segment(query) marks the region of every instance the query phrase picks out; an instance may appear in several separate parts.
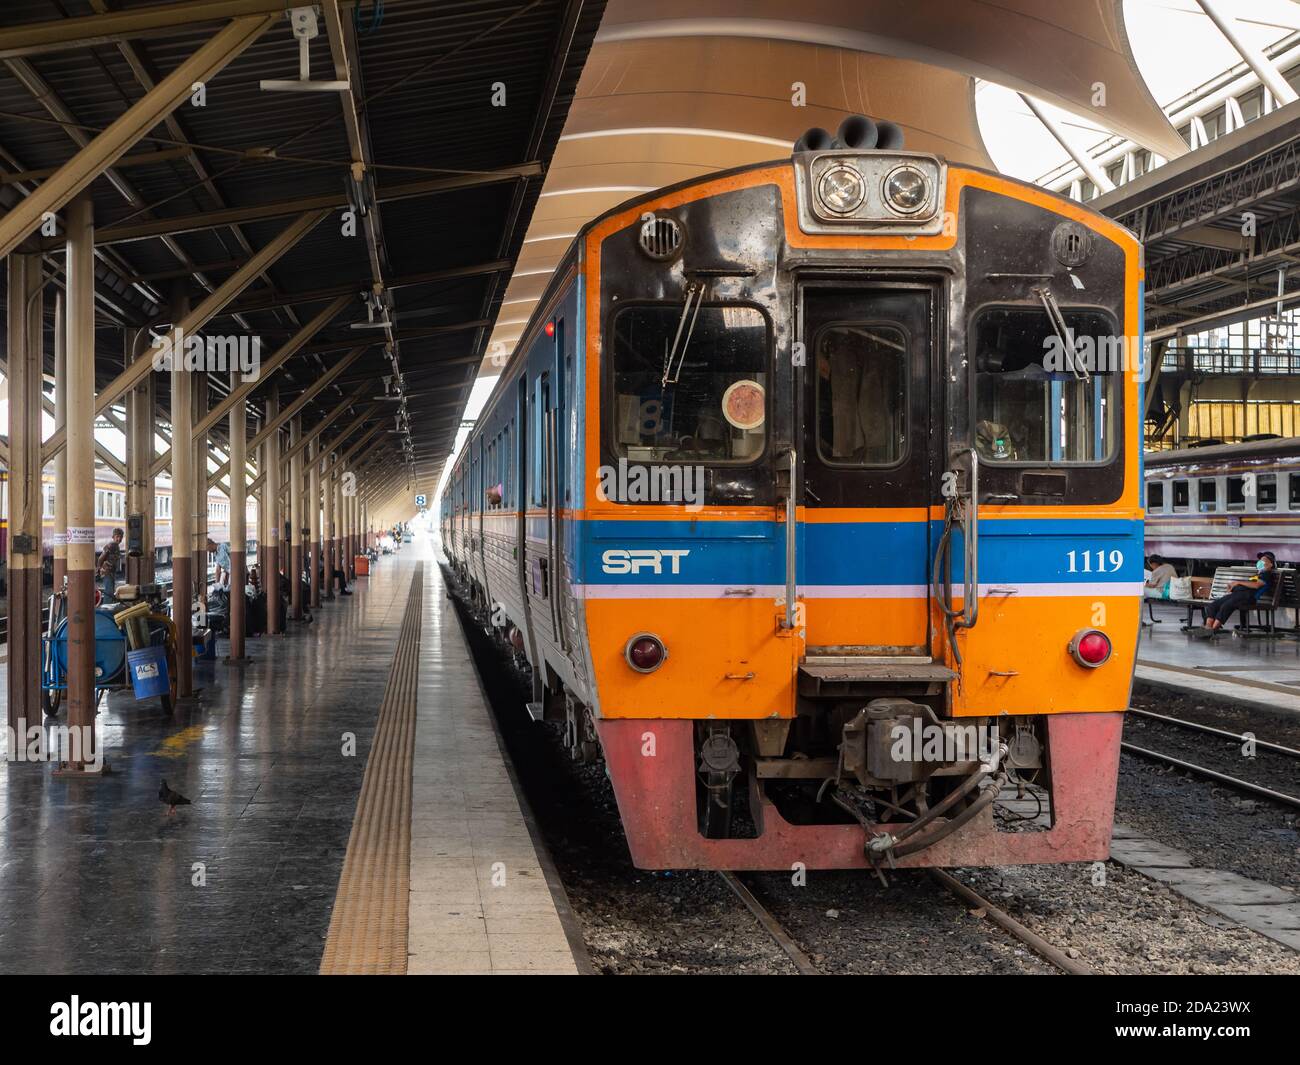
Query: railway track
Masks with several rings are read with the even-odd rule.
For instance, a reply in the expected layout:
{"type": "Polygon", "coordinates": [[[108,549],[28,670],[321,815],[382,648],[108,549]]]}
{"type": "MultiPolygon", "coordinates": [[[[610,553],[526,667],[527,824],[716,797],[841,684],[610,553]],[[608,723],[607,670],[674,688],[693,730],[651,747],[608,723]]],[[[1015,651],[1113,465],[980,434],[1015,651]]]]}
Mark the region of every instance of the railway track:
{"type": "Polygon", "coordinates": [[[1125,742],[1120,745],[1123,750],[1141,757],[1182,770],[1196,776],[1219,783],[1239,791],[1292,807],[1300,810],[1300,797],[1294,796],[1261,786],[1176,757],[1171,755],[1125,742]]]}
{"type": "MultiPolygon", "coordinates": [[[[949,873],[939,869],[929,869],[928,873],[937,883],[966,904],[982,912],[985,917],[1043,959],[1063,972],[1073,975],[1095,975],[1095,970],[1073,959],[949,873]]],[[[799,975],[824,975],[779,921],[735,873],[719,871],[718,875],[737,896],[796,968],[799,975]]]]}
{"type": "Polygon", "coordinates": [[[799,975],[823,975],[816,967],[811,958],[803,951],[775,917],[734,873],[719,870],[718,875],[739,898],[754,916],[760,925],[776,943],[795,967],[799,975]]]}
{"type": "MultiPolygon", "coordinates": [[[[1300,797],[1277,791],[1164,752],[1123,741],[1120,749],[1142,758],[1179,769],[1190,774],[1272,802],[1300,809],[1300,797]]],[[[1178,728],[1241,743],[1252,742],[1257,749],[1288,758],[1300,758],[1300,750],[1196,722],[1133,707],[1129,712],[1134,715],[1178,728]]]]}

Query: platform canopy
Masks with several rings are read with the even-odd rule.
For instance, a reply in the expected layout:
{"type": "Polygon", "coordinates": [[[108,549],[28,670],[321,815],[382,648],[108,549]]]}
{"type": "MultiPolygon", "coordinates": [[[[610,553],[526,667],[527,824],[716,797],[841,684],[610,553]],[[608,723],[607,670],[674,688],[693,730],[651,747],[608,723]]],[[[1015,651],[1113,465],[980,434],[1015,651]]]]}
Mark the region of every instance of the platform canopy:
{"type": "Polygon", "coordinates": [[[1185,145],[1143,83],[1124,33],[1122,0],[1064,3],[1059,0],[856,0],[852,3],[808,0],[611,0],[587,62],[491,341],[506,350],[514,346],[566,246],[583,223],[641,192],[724,168],[784,157],[802,131],[817,124],[833,130],[846,113],[858,112],[895,121],[905,129],[907,148],[940,153],[952,161],[994,168],[978,129],[973,97],[976,78],[991,80],[1079,114],[1172,159],[1186,152],[1185,145]]]}
{"type": "MultiPolygon", "coordinates": [[[[38,242],[52,286],[45,305],[46,373],[52,373],[53,291],[62,288],[65,218],[72,195],[84,189],[94,202],[97,387],[102,399],[123,373],[124,348],[134,336],[137,356],[185,300],[195,308],[231,282],[250,259],[262,266],[206,319],[203,332],[259,337],[263,361],[294,343],[297,349],[248,396],[255,418],[273,383],[279,386],[281,408],[308,394],[301,418],[310,427],[330,413],[357,438],[377,427],[378,452],[405,452],[405,432],[394,427],[399,402],[385,396],[384,378],[403,374],[414,463],[410,478],[431,490],[450,448],[604,6],[602,0],[485,0],[473,3],[391,0],[317,0],[305,71],[288,0],[5,0],[0,3],[0,255],[38,242]],[[190,69],[180,98],[161,99],[157,86],[190,69]],[[57,233],[39,233],[44,196],[60,221],[57,233]],[[118,123],[142,106],[150,116],[127,131],[118,123]],[[384,309],[365,306],[377,292],[384,309]]],[[[216,374],[207,382],[214,406],[229,391],[228,378],[216,374]]],[[[167,377],[158,374],[160,430],[168,421],[167,377]]],[[[208,434],[220,451],[226,430],[222,417],[208,434]]]]}

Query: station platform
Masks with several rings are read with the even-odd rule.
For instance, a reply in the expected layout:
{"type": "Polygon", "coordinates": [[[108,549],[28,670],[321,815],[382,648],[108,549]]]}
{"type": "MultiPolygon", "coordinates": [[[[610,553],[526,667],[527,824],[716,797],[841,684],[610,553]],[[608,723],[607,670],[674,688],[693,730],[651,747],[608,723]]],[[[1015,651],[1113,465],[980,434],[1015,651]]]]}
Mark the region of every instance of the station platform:
{"type": "MultiPolygon", "coordinates": [[[[1136,679],[1165,685],[1196,694],[1209,695],[1266,708],[1300,714],[1300,637],[1288,634],[1239,636],[1232,634],[1231,623],[1223,635],[1201,640],[1180,630],[1186,619],[1186,609],[1155,601],[1153,613],[1158,623],[1143,626],[1139,640],[1136,679]]],[[[1143,606],[1144,621],[1149,619],[1143,606]]]]}
{"type": "Polygon", "coordinates": [[[110,772],[96,780],[54,777],[48,763],[0,763],[0,971],[15,973],[283,973],[578,972],[562,890],[520,804],[430,542],[419,540],[380,560],[352,586],[355,594],[322,605],[311,624],[291,623],[288,635],[249,640],[249,661],[236,667],[222,662],[227,643],[219,641],[216,661],[195,665],[196,695],[167,718],[155,699],[137,703],[128,691],[111,693],[100,706],[99,733],[110,772]],[[171,816],[157,795],[161,779],[193,801],[171,816]]]}

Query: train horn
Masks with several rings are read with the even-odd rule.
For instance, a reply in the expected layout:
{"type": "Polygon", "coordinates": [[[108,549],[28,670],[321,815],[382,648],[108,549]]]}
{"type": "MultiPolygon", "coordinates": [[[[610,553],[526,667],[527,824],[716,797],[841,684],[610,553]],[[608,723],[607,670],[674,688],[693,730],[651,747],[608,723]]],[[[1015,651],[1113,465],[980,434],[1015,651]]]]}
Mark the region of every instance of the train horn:
{"type": "Polygon", "coordinates": [[[825,150],[834,146],[833,138],[828,131],[820,127],[812,127],[804,132],[793,146],[793,153],[825,150]]]}
{"type": "Polygon", "coordinates": [[[860,114],[847,116],[839,126],[834,142],[834,147],[861,150],[869,150],[878,147],[878,125],[870,118],[860,114]]]}
{"type": "Polygon", "coordinates": [[[876,124],[878,136],[875,147],[879,150],[901,150],[904,145],[904,132],[900,126],[892,122],[882,120],[876,124]]]}

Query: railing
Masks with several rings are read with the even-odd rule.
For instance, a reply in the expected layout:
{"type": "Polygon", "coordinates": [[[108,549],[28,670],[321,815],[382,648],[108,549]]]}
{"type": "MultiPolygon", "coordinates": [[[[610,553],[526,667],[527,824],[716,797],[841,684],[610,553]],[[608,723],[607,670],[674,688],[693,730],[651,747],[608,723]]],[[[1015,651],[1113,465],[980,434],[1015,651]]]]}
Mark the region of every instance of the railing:
{"type": "Polygon", "coordinates": [[[1181,373],[1215,375],[1242,375],[1277,376],[1300,375],[1300,347],[1276,350],[1184,349],[1170,349],[1165,352],[1161,367],[1163,373],[1181,373]]]}

